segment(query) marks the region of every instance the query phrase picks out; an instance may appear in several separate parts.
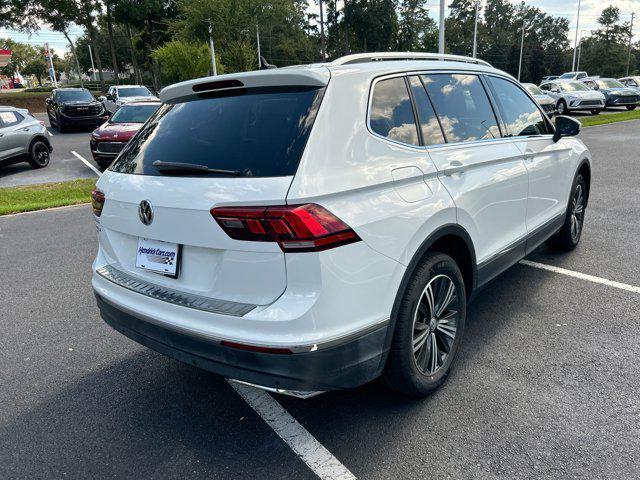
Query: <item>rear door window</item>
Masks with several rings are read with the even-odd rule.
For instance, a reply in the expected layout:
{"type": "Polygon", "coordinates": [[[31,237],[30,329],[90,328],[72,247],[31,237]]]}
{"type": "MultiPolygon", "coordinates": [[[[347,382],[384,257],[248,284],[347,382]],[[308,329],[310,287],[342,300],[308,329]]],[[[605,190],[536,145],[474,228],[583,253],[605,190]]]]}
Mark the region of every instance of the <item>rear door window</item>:
{"type": "Polygon", "coordinates": [[[505,136],[519,136],[542,135],[551,134],[552,130],[537,106],[523,90],[513,83],[505,79],[491,76],[488,76],[487,79],[492,90],[499,107],[500,113],[506,129],[505,136]]]}
{"type": "Polygon", "coordinates": [[[443,130],[447,141],[451,143],[500,138],[501,134],[496,118],[485,90],[479,77],[473,74],[432,74],[420,76],[426,87],[443,130]]]}
{"type": "MultiPolygon", "coordinates": [[[[111,167],[115,172],[149,175],[185,174],[185,172],[160,172],[153,164],[158,161],[176,164],[187,164],[204,166],[210,169],[234,171],[240,176],[264,177],[293,175],[296,171],[325,89],[313,87],[279,87],[275,88],[256,88],[212,98],[202,98],[180,103],[163,105],[129,143],[111,167]]],[[[199,173],[189,172],[189,176],[220,176],[224,173],[199,173]]]]}
{"type": "Polygon", "coordinates": [[[3,127],[10,127],[16,125],[21,122],[25,118],[21,114],[11,111],[7,111],[3,112],[0,112],[0,119],[3,127]]]}
{"type": "Polygon", "coordinates": [[[409,94],[404,77],[395,77],[379,81],[374,85],[370,113],[370,127],[373,132],[394,141],[410,145],[419,145],[418,133],[409,94]]]}
{"type": "Polygon", "coordinates": [[[415,104],[423,140],[425,146],[443,144],[445,140],[443,133],[430,101],[422,83],[418,76],[410,76],[409,81],[415,104]]]}

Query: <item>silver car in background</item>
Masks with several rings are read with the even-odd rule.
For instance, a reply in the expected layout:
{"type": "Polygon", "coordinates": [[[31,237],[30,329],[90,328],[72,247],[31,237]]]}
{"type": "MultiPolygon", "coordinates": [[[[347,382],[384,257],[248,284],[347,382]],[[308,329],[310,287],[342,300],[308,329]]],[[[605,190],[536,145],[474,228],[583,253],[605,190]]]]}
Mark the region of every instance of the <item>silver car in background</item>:
{"type": "Polygon", "coordinates": [[[575,110],[590,111],[593,115],[600,113],[605,107],[605,96],[601,93],[591,89],[583,83],[579,81],[569,81],[555,80],[557,81],[547,82],[540,85],[540,89],[546,94],[555,100],[558,115],[564,115],[575,110]]]}
{"type": "Polygon", "coordinates": [[[539,87],[534,84],[529,83],[522,84],[533,97],[542,108],[546,114],[550,117],[556,114],[556,103],[554,99],[548,95],[543,92],[539,87]]]}
{"type": "Polygon", "coordinates": [[[52,147],[48,139],[48,133],[43,122],[36,119],[28,110],[5,106],[0,106],[0,166],[27,161],[34,168],[40,168],[45,167],[49,164],[52,147]]]}
{"type": "Polygon", "coordinates": [[[630,77],[625,77],[618,79],[622,84],[629,88],[633,88],[636,92],[640,93],[640,76],[628,76],[630,77]]]}

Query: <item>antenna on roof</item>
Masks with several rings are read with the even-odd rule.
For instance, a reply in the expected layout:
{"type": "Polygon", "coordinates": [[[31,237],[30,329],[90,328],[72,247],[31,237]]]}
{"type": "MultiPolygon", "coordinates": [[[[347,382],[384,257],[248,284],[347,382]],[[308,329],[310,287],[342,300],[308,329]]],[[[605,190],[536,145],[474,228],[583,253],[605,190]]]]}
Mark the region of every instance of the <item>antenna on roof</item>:
{"type": "Polygon", "coordinates": [[[265,58],[261,55],[260,54],[260,59],[259,70],[274,69],[278,68],[274,65],[267,62],[265,58]]]}

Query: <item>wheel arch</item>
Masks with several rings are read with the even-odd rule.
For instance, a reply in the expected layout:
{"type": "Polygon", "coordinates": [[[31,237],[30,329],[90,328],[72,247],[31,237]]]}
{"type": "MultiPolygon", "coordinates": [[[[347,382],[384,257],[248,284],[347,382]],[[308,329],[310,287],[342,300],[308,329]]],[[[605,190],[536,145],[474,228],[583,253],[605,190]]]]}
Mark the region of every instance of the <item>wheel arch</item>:
{"type": "Polygon", "coordinates": [[[41,141],[45,143],[48,147],[50,154],[53,150],[52,146],[49,140],[46,136],[41,134],[36,134],[31,140],[29,144],[28,152],[30,153],[33,146],[37,141],[41,141]]]}
{"type": "Polygon", "coordinates": [[[588,158],[585,158],[580,162],[575,174],[581,174],[585,180],[586,190],[585,206],[588,205],[590,191],[591,181],[591,166],[590,162],[588,158]]]}
{"type": "Polygon", "coordinates": [[[385,340],[385,353],[381,362],[381,369],[385,365],[395,329],[395,324],[400,304],[408,283],[420,262],[428,252],[438,251],[451,256],[458,264],[464,278],[467,302],[471,299],[477,284],[477,267],[475,251],[471,237],[461,225],[452,223],[443,225],[430,234],[422,243],[411,258],[402,278],[393,304],[390,321],[385,340]]]}

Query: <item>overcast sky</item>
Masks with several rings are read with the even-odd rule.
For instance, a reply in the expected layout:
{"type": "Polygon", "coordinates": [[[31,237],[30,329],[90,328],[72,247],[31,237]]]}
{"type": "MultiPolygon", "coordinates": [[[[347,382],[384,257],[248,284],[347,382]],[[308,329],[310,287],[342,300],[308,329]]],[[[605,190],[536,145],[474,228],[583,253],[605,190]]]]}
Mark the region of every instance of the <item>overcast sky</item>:
{"type": "MultiPolygon", "coordinates": [[[[590,30],[596,28],[596,20],[603,8],[612,5],[619,7],[621,11],[621,17],[623,21],[629,21],[634,10],[639,14],[636,18],[636,27],[634,27],[634,40],[640,39],[640,0],[581,0],[580,30],[588,30],[581,35],[588,35],[590,30]]],[[[552,15],[565,17],[570,20],[571,32],[568,36],[573,43],[575,32],[575,25],[578,0],[526,0],[527,4],[535,6],[552,15]]],[[[0,38],[10,37],[14,40],[35,45],[41,45],[48,41],[52,48],[59,52],[63,52],[68,49],[67,42],[61,34],[49,31],[42,31],[29,37],[25,34],[0,29],[0,38]]],[[[439,5],[439,0],[427,0],[426,4],[432,17],[437,20],[439,5]]],[[[82,29],[76,27],[72,32],[72,37],[76,37],[82,34],[82,29]]],[[[311,10],[318,8],[314,0],[308,0],[311,10]]],[[[521,0],[509,0],[516,5],[521,0]]]]}

